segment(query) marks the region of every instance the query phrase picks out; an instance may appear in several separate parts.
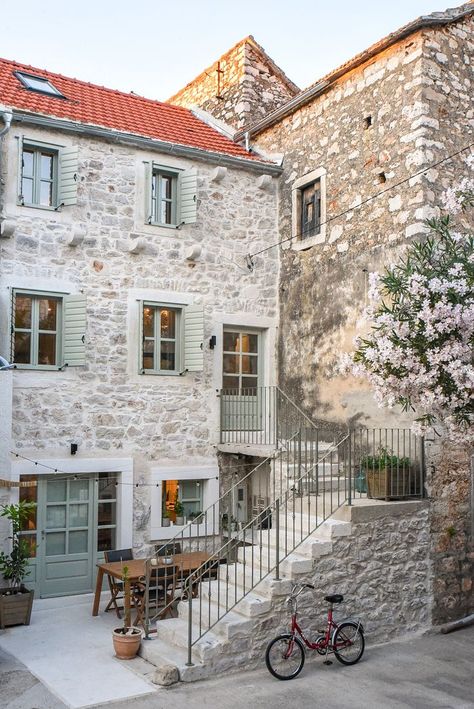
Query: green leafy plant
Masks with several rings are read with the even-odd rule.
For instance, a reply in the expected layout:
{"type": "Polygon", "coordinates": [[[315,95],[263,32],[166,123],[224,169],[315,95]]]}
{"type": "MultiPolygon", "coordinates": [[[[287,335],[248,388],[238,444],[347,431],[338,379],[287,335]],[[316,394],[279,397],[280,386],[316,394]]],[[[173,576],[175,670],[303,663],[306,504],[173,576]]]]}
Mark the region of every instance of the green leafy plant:
{"type": "Polygon", "coordinates": [[[11,542],[12,549],[10,553],[0,552],[0,571],[5,579],[9,582],[12,591],[18,592],[27,573],[31,552],[31,548],[26,539],[22,538],[20,533],[33,510],[35,509],[37,503],[31,502],[21,501],[17,504],[2,505],[0,516],[5,517],[11,524],[11,534],[8,538],[11,542]]]}
{"type": "Polygon", "coordinates": [[[368,454],[360,458],[360,467],[364,470],[374,470],[403,468],[409,466],[410,462],[409,458],[396,456],[386,448],[382,447],[374,454],[368,454]]]}
{"type": "Polygon", "coordinates": [[[181,517],[183,514],[184,510],[183,506],[181,502],[177,497],[174,506],[174,510],[177,517],[181,517]]]}
{"type": "Polygon", "coordinates": [[[456,530],[454,526],[449,526],[446,528],[446,532],[449,538],[452,539],[456,534],[456,530]]]}

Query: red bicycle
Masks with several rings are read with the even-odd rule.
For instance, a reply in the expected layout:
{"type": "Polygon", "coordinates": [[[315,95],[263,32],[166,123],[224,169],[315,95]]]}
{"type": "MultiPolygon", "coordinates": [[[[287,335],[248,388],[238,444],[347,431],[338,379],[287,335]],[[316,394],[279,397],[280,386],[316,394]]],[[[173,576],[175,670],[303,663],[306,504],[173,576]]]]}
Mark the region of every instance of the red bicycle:
{"type": "Polygon", "coordinates": [[[328,654],[334,653],[339,662],[345,665],[353,665],[361,659],[365,648],[364,629],[360,621],[349,619],[336,623],[333,619],[333,605],[343,602],[343,596],[339,594],[325,596],[325,600],[329,603],[326,631],[312,642],[307,639],[297,621],[298,605],[298,596],[306,589],[314,590],[314,586],[307,584],[296,584],[287,600],[291,613],[291,632],[279,635],[271,641],[267,647],[265,657],[267,668],[273,676],[280,680],[289,680],[295,678],[303,668],[305,660],[305,647],[311,650],[316,650],[318,654],[326,656],[325,664],[332,664],[328,659],[328,654]]]}

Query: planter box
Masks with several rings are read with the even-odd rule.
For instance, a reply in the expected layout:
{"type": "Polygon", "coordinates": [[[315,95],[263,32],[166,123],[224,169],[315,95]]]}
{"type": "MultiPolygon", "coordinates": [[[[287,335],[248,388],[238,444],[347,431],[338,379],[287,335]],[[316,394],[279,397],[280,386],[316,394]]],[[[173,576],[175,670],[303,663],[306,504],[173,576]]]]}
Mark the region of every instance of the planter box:
{"type": "Polygon", "coordinates": [[[3,595],[11,589],[5,588],[0,588],[0,629],[11,626],[20,624],[29,625],[30,621],[34,594],[34,591],[28,591],[23,585],[19,593],[8,595],[3,595]]]}
{"type": "Polygon", "coordinates": [[[413,485],[417,475],[414,471],[410,471],[402,468],[398,469],[383,468],[374,470],[370,469],[366,471],[366,475],[368,490],[368,498],[388,500],[404,498],[412,494],[410,483],[413,485]]]}

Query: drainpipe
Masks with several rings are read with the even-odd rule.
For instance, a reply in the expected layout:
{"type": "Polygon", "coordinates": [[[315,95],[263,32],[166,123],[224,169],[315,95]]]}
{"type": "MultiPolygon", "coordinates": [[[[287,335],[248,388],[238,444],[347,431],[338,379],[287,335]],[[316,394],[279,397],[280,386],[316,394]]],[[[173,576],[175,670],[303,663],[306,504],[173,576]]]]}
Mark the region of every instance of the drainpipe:
{"type": "MultiPolygon", "coordinates": [[[[12,111],[9,109],[0,109],[0,116],[3,122],[3,128],[0,129],[0,139],[8,132],[11,126],[13,115],[12,111]]],[[[0,143],[0,216],[2,211],[2,180],[1,157],[2,152],[1,149],[1,141],[0,143]]]]}

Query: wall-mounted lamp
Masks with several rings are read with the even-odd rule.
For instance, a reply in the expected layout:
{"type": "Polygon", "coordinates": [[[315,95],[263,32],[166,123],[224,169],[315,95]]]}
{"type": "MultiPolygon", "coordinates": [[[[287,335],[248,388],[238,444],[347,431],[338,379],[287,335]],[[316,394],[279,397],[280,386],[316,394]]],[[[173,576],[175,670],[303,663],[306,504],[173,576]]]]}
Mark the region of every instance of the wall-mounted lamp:
{"type": "Polygon", "coordinates": [[[217,339],[215,335],[212,335],[209,341],[209,349],[214,349],[216,345],[217,339]]]}
{"type": "Polygon", "coordinates": [[[70,453],[71,455],[75,455],[77,452],[78,448],[78,444],[76,443],[71,443],[70,446],[70,453]]]}

